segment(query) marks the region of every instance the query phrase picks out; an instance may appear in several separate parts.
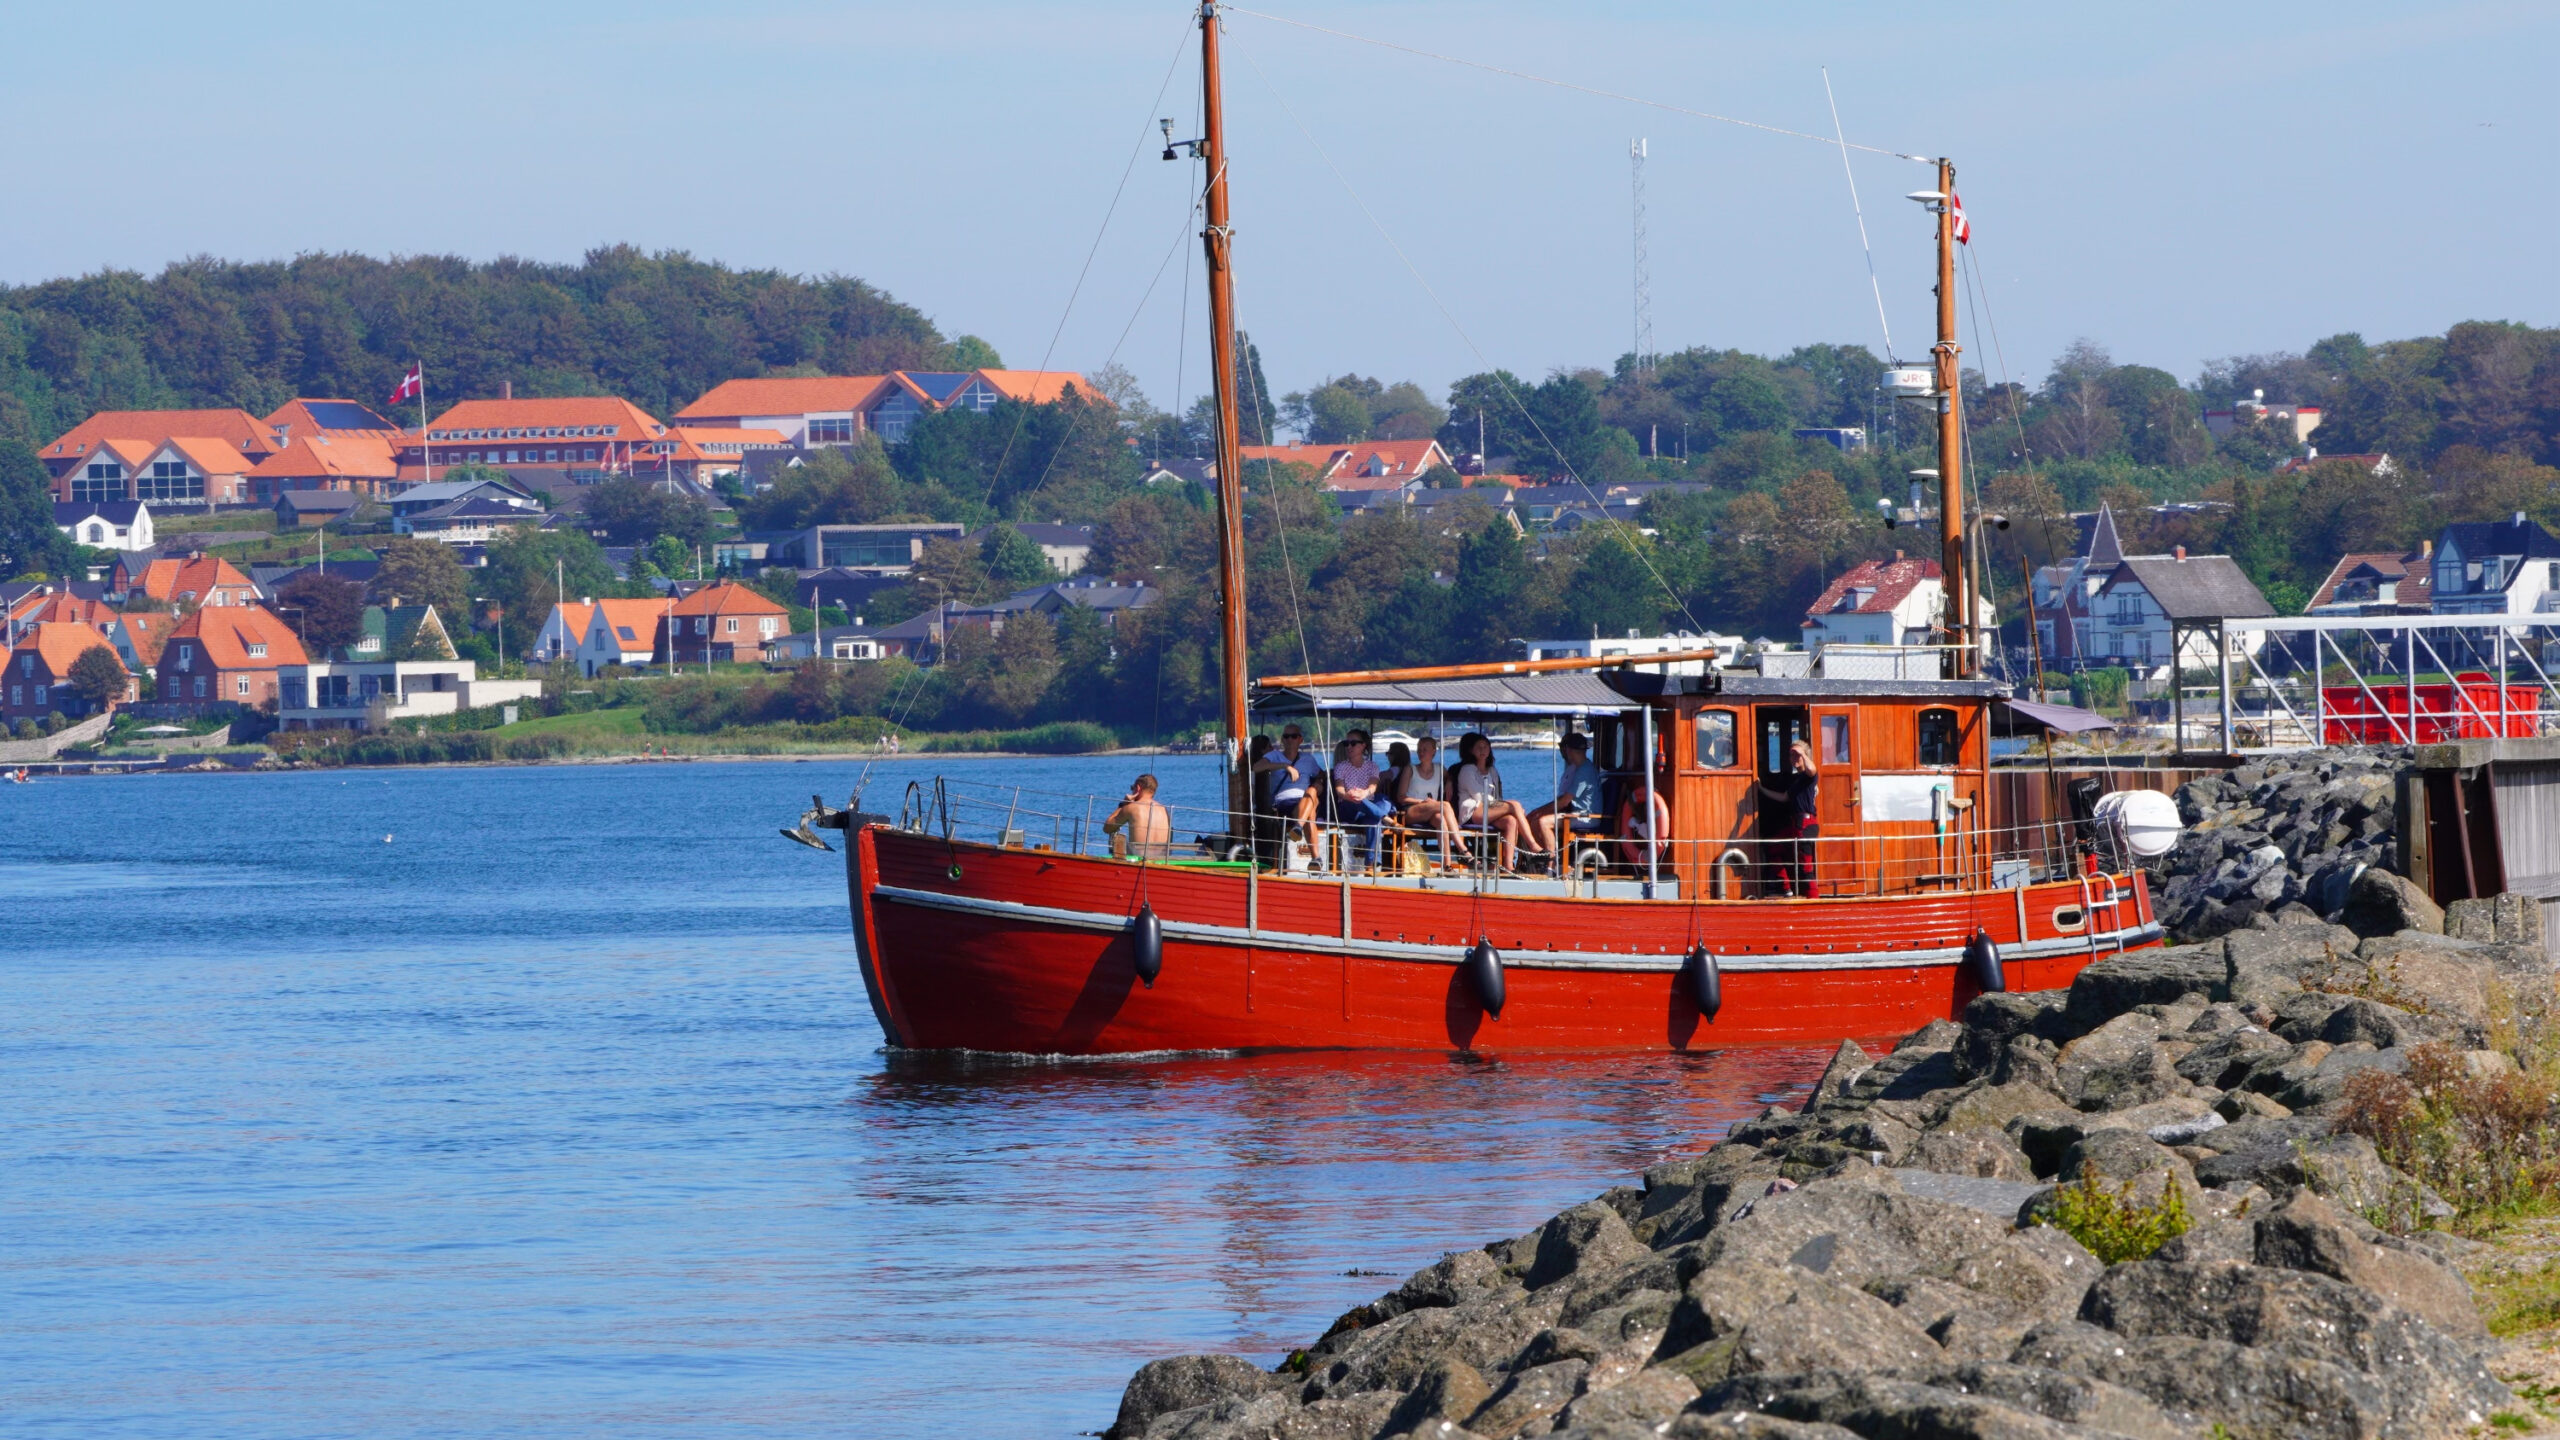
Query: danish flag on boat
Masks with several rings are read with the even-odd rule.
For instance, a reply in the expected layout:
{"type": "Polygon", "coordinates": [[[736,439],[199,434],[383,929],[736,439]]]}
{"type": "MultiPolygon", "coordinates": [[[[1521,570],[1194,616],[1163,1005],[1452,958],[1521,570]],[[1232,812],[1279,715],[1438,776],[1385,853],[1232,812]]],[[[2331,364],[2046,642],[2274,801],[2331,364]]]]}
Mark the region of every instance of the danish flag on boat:
{"type": "Polygon", "coordinates": [[[1970,233],[1969,222],[1960,195],[1950,192],[1949,205],[1952,215],[1952,228],[1953,238],[1959,243],[1969,243],[1970,233]]]}

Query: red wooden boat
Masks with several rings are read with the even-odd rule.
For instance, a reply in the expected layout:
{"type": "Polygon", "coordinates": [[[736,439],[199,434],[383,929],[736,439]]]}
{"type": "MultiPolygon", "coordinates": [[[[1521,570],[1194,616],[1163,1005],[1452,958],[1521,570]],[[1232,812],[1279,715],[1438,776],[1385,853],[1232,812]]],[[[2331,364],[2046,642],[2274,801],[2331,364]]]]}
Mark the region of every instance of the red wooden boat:
{"type": "Polygon", "coordinates": [[[1088,825],[1053,798],[940,781],[912,792],[899,817],[825,813],[818,824],[844,826],[857,958],[881,1030],[898,1046],[1054,1054],[1318,1047],[1484,1050],[1682,1048],[1896,1036],[1957,1011],[1984,988],[2057,988],[2093,959],[2162,941],[2141,871],[2096,872],[2069,835],[1979,828],[1993,686],[1977,681],[1860,682],[1586,672],[1494,682],[1397,682],[1265,687],[1265,711],[1345,718],[1437,711],[1440,718],[1563,713],[1589,727],[1604,757],[1642,756],[1649,728],[1668,757],[1669,838],[1556,876],[1409,874],[1414,865],[1290,874],[1250,859],[1125,860],[1087,852],[1088,825]],[[1788,741],[1815,739],[1823,813],[1810,898],[1776,897],[1746,799],[1788,741]]]}
{"type": "Polygon", "coordinates": [[[1720,671],[1709,653],[1246,680],[1238,410],[1216,4],[1201,10],[1205,135],[1185,147],[1203,168],[1218,456],[1227,807],[1181,828],[1201,832],[1198,858],[1119,859],[1091,852],[1090,800],[977,792],[946,780],[911,790],[897,817],[816,807],[795,837],[818,845],[807,824],[844,829],[856,956],[881,1030],[896,1046],[1048,1054],[1345,1047],[1487,1050],[1676,1048],[1893,1036],[1957,1012],[1982,989],[2058,987],[2097,956],[2161,942],[2142,874],[2128,864],[2103,866],[2082,832],[2003,827],[1988,804],[1989,735],[2002,688],[1974,676],[1980,648],[1962,498],[1951,164],[1939,162],[1937,212],[1939,343],[1933,348],[1946,600],[1941,678],[1865,682],[1720,671]],[[1472,870],[1439,874],[1410,859],[1359,875],[1348,862],[1307,874],[1250,805],[1249,706],[1265,715],[1334,723],[1405,718],[1430,724],[1559,721],[1587,730],[1617,792],[1668,805],[1667,836],[1594,845],[1556,876],[1493,873],[1480,843],[1472,870]],[[1809,895],[1758,841],[1757,797],[1799,740],[1817,752],[1819,812],[1809,895]]]}

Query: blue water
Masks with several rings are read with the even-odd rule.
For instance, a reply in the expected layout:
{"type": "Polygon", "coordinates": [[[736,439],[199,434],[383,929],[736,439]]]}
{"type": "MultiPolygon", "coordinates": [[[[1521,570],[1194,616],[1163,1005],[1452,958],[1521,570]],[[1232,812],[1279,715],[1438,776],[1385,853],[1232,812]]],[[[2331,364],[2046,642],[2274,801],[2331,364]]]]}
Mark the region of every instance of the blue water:
{"type": "MultiPolygon", "coordinates": [[[[886,1052],[849,959],[841,863],[776,837],[814,789],[841,801],[862,767],[832,761],[61,779],[0,790],[0,1433],[73,1436],[1068,1436],[1107,1425],[1129,1370],[1155,1355],[1216,1348],[1269,1362],[1442,1251],[1518,1232],[1809,1082],[1823,1057],[1799,1052],[1478,1063],[1441,1056],[1308,1056],[1031,1065],[886,1052]]],[[[937,769],[992,785],[1118,793],[1129,760],[899,762],[874,771],[875,805],[937,769]]],[[[1208,761],[1153,761],[1177,802],[1211,801],[1208,761]]]]}

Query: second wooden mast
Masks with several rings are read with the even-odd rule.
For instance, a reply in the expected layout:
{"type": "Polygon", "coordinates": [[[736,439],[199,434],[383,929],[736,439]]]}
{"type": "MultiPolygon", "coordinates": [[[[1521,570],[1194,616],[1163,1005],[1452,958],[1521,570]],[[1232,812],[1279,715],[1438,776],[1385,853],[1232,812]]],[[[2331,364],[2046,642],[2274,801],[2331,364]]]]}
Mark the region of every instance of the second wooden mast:
{"type": "Polygon", "coordinates": [[[1953,647],[1951,677],[1968,679],[1978,667],[1977,608],[1972,595],[1969,548],[1963,501],[1961,374],[1956,320],[1955,247],[1959,242],[1952,160],[1939,159],[1935,208],[1937,223],[1937,340],[1933,348],[1938,409],[1938,465],[1941,489],[1942,547],[1942,583],[1948,640],[1953,647]]]}
{"type": "Polygon", "coordinates": [[[1247,668],[1241,443],[1227,169],[1223,133],[1218,8],[1215,0],[1204,0],[1200,14],[1204,126],[1198,152],[1207,168],[1204,239],[1210,315],[1213,392],[1217,419],[1216,464],[1221,631],[1221,684],[1227,767],[1227,806],[1232,834],[1242,837],[1249,831],[1251,755],[1247,754],[1247,668]]]}

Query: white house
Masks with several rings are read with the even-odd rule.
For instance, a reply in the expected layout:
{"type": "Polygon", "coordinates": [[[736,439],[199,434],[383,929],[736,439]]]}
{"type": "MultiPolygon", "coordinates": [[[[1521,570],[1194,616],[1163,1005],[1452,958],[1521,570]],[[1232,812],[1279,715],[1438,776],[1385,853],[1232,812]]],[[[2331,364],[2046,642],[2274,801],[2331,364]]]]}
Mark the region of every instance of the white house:
{"type": "MultiPolygon", "coordinates": [[[[2083,658],[2096,664],[2143,668],[2171,664],[2173,629],[2184,628],[2186,637],[2178,647],[2177,664],[2187,668],[2217,664],[2211,633],[2199,628],[2221,619],[2271,617],[2276,612],[2234,560],[2227,556],[2190,556],[2180,546],[2169,556],[2128,556],[2115,567],[2088,602],[2090,645],[2083,658]]],[[[2228,637],[2230,656],[2254,655],[2264,646],[2265,634],[2253,632],[2228,637]]]]}
{"type": "MultiPolygon", "coordinates": [[[[1083,571],[1095,542],[1096,526],[1081,524],[1032,522],[1013,524],[1013,528],[1039,546],[1051,566],[1061,575],[1071,576],[1083,571]]],[[[994,527],[990,526],[964,536],[965,544],[982,544],[994,527]]]]}
{"type": "Polygon", "coordinates": [[[812,658],[846,661],[874,661],[884,658],[886,652],[872,630],[858,620],[853,625],[830,628],[812,633],[796,633],[773,641],[765,647],[766,658],[773,663],[794,663],[812,658]]]}
{"type": "MultiPolygon", "coordinates": [[[[1913,559],[1898,551],[1892,561],[1865,560],[1837,577],[1807,610],[1802,626],[1804,650],[1816,653],[1831,645],[1882,646],[1924,646],[1943,642],[1935,637],[1946,602],[1941,567],[1937,561],[1913,559]]],[[[1987,598],[1977,596],[1977,623],[1987,634],[1996,614],[1987,598]]]]}
{"type": "Polygon", "coordinates": [[[663,598],[599,599],[584,603],[587,611],[583,629],[573,647],[574,656],[584,674],[592,676],[608,665],[640,666],[652,663],[658,628],[671,606],[663,598]]]}
{"type": "Polygon", "coordinates": [[[278,667],[278,720],[285,730],[347,729],[379,732],[405,721],[539,698],[543,684],[537,680],[478,679],[475,662],[464,660],[330,662],[278,667]]]}
{"type": "Polygon", "coordinates": [[[78,544],[92,548],[124,551],[152,549],[156,543],[154,527],[147,502],[136,500],[104,500],[54,504],[54,524],[78,544]]]}
{"type": "Polygon", "coordinates": [[[2560,541],[2519,511],[2507,522],[2456,523],[2445,527],[2434,546],[2431,597],[2432,610],[2437,614],[2538,615],[2560,611],[2560,541]]]}

